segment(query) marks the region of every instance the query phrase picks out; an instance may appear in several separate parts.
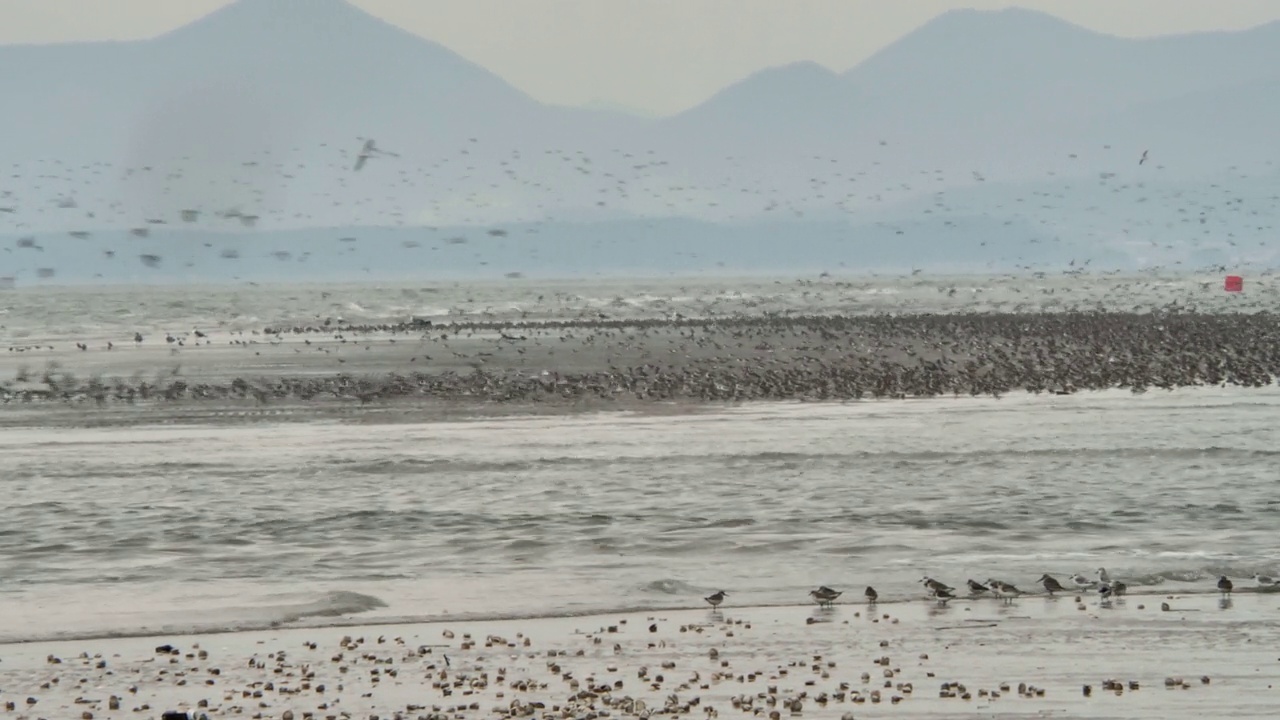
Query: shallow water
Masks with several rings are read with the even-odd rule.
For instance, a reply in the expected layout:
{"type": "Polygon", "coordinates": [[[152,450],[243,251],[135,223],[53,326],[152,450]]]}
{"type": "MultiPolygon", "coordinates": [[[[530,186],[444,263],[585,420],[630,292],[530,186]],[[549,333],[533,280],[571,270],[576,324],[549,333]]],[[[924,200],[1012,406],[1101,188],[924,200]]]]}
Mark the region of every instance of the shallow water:
{"type": "Polygon", "coordinates": [[[1066,576],[1104,566],[1140,591],[1209,589],[1220,572],[1239,578],[1280,571],[1280,550],[1274,542],[1280,507],[1274,488],[1280,391],[1209,388],[1135,396],[1128,392],[844,404],[774,404],[657,414],[610,413],[410,423],[305,422],[78,428],[8,427],[0,435],[0,639],[134,633],[149,630],[262,626],[273,622],[323,624],[357,612],[361,619],[547,615],[604,609],[697,606],[702,595],[721,588],[740,604],[803,603],[808,589],[824,583],[858,594],[870,583],[887,599],[920,597],[919,578],[928,573],[953,584],[993,576],[1030,588],[1043,571],[1066,576]]]}
{"type": "Polygon", "coordinates": [[[129,343],[137,330],[147,335],[188,332],[193,329],[230,331],[320,324],[326,319],[351,323],[398,323],[416,317],[437,320],[480,320],[610,318],[722,317],[748,315],[980,312],[1025,312],[1083,310],[1147,311],[1172,304],[1207,311],[1280,312],[1280,293],[1275,293],[1275,275],[1247,276],[1244,293],[1224,293],[1222,276],[1145,274],[1136,276],[1115,275],[847,277],[609,279],[553,282],[527,280],[496,282],[405,284],[187,286],[167,287],[55,287],[0,291],[0,336],[6,344],[114,338],[117,343],[129,343]]]}

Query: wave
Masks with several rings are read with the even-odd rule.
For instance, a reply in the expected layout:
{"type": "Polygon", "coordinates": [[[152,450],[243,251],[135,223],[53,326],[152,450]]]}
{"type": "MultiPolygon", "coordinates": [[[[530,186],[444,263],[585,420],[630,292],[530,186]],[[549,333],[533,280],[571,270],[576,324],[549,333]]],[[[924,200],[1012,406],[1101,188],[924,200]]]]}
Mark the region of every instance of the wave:
{"type": "MultiPolygon", "coordinates": [[[[774,451],[740,454],[713,454],[663,455],[663,463],[682,463],[783,464],[804,461],[873,461],[878,460],[932,462],[972,458],[1081,458],[1100,459],[1131,458],[1144,459],[1152,457],[1193,459],[1266,458],[1280,456],[1280,449],[1251,449],[1212,446],[1203,448],[1171,448],[1149,447],[1119,448],[1059,448],[898,451],[834,453],[809,453],[774,451]]],[[[580,466],[603,466],[652,465],[654,458],[648,455],[597,457],[564,456],[502,461],[443,458],[406,458],[359,461],[325,458],[323,466],[354,474],[380,475],[438,471],[461,472],[507,472],[580,466]]]]}
{"type": "MultiPolygon", "coordinates": [[[[845,453],[768,451],[740,454],[694,454],[661,456],[664,464],[720,465],[725,466],[761,465],[792,469],[800,462],[861,463],[889,462],[901,468],[917,463],[929,464],[979,461],[986,464],[1013,459],[1063,459],[1104,462],[1110,460],[1137,459],[1242,461],[1280,457],[1280,449],[1211,446],[1202,448],[1131,447],[1127,448],[1016,448],[901,451],[889,449],[874,452],[862,451],[845,453]]],[[[514,460],[483,460],[448,458],[394,458],[371,460],[319,457],[310,469],[354,475],[393,476],[420,473],[501,473],[545,471],[578,468],[651,467],[655,460],[651,455],[587,457],[567,456],[514,460]]],[[[229,465],[216,463],[163,461],[158,463],[117,464],[109,475],[128,478],[143,473],[216,474],[227,470],[229,465]]],[[[86,474],[85,466],[48,464],[14,469],[8,478],[15,481],[32,480],[81,479],[86,474]]]]}
{"type": "Polygon", "coordinates": [[[230,619],[166,623],[160,627],[145,627],[95,631],[76,631],[2,637],[0,643],[25,643],[70,640],[81,640],[227,633],[268,630],[285,627],[320,628],[331,626],[356,625],[365,622],[351,616],[360,615],[388,606],[383,600],[370,595],[349,591],[330,591],[322,594],[315,599],[272,606],[202,611],[205,616],[230,615],[230,619]]]}
{"type": "Polygon", "coordinates": [[[664,595],[673,595],[688,596],[695,595],[702,590],[680,580],[670,579],[661,579],[645,583],[639,587],[642,592],[664,595]]]}
{"type": "Polygon", "coordinates": [[[278,622],[292,622],[313,617],[336,617],[367,612],[388,606],[385,602],[374,596],[348,591],[332,591],[311,602],[277,608],[280,613],[278,622]]]}

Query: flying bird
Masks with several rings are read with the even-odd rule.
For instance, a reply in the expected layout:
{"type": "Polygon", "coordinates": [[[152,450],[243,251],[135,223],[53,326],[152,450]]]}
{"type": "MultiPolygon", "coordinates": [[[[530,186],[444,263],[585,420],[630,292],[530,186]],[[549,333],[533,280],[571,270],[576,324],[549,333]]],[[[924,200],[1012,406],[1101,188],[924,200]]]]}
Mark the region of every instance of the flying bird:
{"type": "Polygon", "coordinates": [[[371,138],[366,140],[358,156],[354,167],[354,171],[358,171],[362,169],[369,158],[378,155],[386,155],[395,157],[399,157],[398,154],[382,150],[376,147],[375,140],[371,138]]]}

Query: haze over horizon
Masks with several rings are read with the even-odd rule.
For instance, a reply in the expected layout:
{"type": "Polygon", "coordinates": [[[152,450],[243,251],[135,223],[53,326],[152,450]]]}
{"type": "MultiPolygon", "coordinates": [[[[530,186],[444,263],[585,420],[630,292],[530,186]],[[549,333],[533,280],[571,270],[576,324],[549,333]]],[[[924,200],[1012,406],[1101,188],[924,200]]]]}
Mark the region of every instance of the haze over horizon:
{"type": "MultiPolygon", "coordinates": [[[[1134,39],[1095,31],[1034,9],[948,10],[839,72],[814,59],[774,64],[729,83],[684,112],[657,119],[550,104],[472,56],[367,13],[365,0],[241,0],[143,41],[0,45],[0,94],[21,111],[0,116],[0,276],[137,281],[158,277],[238,278],[448,275],[651,273],[906,269],[991,271],[1276,266],[1280,202],[1280,145],[1272,121],[1280,115],[1280,21],[1240,30],[1134,39]],[[360,150],[368,137],[393,155],[360,150]]],[[[833,26],[859,48],[869,47],[859,29],[833,26]]],[[[659,38],[683,47],[687,26],[659,38]]],[[[1136,22],[1128,13],[1112,13],[1112,25],[1136,22]]],[[[686,59],[691,76],[710,69],[686,59]]],[[[620,71],[616,86],[639,87],[620,71]]],[[[607,75],[609,64],[580,63],[607,75]]]]}
{"type": "MultiPolygon", "coordinates": [[[[350,0],[352,4],[379,18],[450,49],[494,73],[543,103],[621,111],[646,116],[672,115],[700,104],[728,85],[770,67],[811,60],[835,72],[843,72],[951,9],[990,10],[1017,7],[1040,11],[1096,32],[1131,38],[1246,29],[1280,20],[1280,4],[1270,0],[1235,0],[1231,2],[1146,0],[918,0],[906,3],[871,0],[812,0],[800,4],[755,0],[703,0],[692,4],[645,0],[540,0],[512,3],[501,0],[350,0]]],[[[232,4],[234,0],[112,0],[111,4],[91,0],[0,0],[0,45],[140,40],[166,33],[232,4]]]]}

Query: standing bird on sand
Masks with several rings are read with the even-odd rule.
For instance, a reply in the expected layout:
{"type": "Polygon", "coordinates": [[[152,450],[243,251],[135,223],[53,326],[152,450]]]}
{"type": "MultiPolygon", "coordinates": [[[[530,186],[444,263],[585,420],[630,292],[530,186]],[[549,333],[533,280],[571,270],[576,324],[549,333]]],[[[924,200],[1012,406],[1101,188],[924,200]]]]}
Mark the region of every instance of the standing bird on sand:
{"type": "Polygon", "coordinates": [[[869,604],[875,604],[878,598],[878,594],[876,590],[872,587],[868,586],[865,590],[864,594],[869,604]]]}
{"type": "Polygon", "coordinates": [[[1098,583],[1087,578],[1082,574],[1076,573],[1071,579],[1078,590],[1090,589],[1096,586],[1098,583]]]}
{"type": "Polygon", "coordinates": [[[708,597],[704,598],[713,608],[718,608],[719,606],[724,600],[727,595],[727,593],[721,590],[708,597]]]}
{"type": "Polygon", "coordinates": [[[1110,587],[1111,594],[1117,597],[1123,596],[1127,591],[1127,585],[1120,581],[1112,578],[1105,568],[1099,568],[1097,571],[1098,582],[1102,585],[1110,587]]]}
{"type": "Polygon", "coordinates": [[[820,607],[830,607],[833,603],[842,593],[826,586],[822,586],[816,590],[812,590],[809,594],[816,600],[820,607]]]}
{"type": "Polygon", "coordinates": [[[1229,596],[1233,591],[1233,584],[1225,575],[1220,577],[1217,583],[1217,589],[1225,596],[1229,596]]]}
{"type": "Polygon", "coordinates": [[[997,596],[1003,598],[1007,603],[1011,603],[1014,598],[1022,594],[1020,590],[1011,584],[994,579],[989,579],[987,584],[997,596]]]}
{"type": "Polygon", "coordinates": [[[1047,593],[1052,596],[1056,592],[1064,592],[1067,590],[1054,578],[1047,574],[1043,574],[1039,580],[1043,585],[1047,593]]]}
{"type": "Polygon", "coordinates": [[[927,576],[924,576],[921,581],[926,587],[928,590],[930,595],[935,595],[940,591],[952,591],[955,589],[943,583],[927,576]]]}

